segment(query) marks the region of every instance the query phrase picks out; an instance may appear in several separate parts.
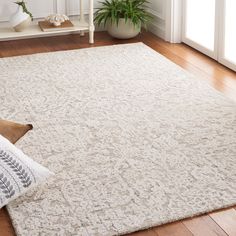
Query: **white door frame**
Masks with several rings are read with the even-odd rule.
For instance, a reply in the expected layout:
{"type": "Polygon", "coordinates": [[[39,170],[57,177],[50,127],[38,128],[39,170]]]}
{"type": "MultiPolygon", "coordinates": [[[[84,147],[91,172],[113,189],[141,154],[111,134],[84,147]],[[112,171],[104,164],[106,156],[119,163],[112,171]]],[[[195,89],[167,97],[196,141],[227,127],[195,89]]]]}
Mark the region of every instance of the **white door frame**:
{"type": "Polygon", "coordinates": [[[236,71],[236,64],[225,58],[225,23],[226,5],[225,7],[226,0],[221,0],[220,3],[220,7],[221,11],[220,12],[220,16],[219,16],[221,20],[219,23],[220,30],[219,39],[219,44],[218,60],[219,62],[227,67],[228,67],[233,70],[236,71]]]}
{"type": "Polygon", "coordinates": [[[173,43],[181,43],[182,41],[182,1],[184,0],[167,0],[165,1],[166,7],[166,28],[165,26],[166,35],[165,37],[166,41],[173,43]]]}

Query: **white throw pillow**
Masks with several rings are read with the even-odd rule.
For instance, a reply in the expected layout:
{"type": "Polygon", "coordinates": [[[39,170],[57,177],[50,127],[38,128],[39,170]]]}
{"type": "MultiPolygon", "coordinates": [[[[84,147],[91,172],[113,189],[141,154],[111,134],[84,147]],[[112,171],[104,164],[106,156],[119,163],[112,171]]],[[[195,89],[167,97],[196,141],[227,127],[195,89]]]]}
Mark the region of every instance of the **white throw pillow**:
{"type": "Polygon", "coordinates": [[[24,153],[2,136],[0,134],[0,209],[14,199],[20,196],[33,187],[43,182],[48,177],[53,174],[46,168],[37,163],[24,154],[24,153]]]}

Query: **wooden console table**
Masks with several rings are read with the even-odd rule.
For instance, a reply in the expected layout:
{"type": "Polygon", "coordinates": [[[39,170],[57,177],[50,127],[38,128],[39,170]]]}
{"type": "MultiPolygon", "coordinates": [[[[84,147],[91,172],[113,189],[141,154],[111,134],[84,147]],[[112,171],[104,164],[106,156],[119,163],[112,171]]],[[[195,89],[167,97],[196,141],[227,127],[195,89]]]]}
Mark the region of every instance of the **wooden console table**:
{"type": "Polygon", "coordinates": [[[80,18],[77,20],[72,20],[73,25],[75,26],[70,29],[69,29],[49,32],[43,32],[39,27],[37,23],[32,23],[32,25],[28,28],[22,32],[15,32],[12,28],[8,27],[6,27],[0,28],[0,41],[14,40],[18,39],[27,38],[33,38],[38,37],[53,36],[67,33],[78,32],[83,36],[85,31],[89,31],[89,43],[93,44],[94,42],[94,29],[95,31],[94,22],[94,2],[93,0],[89,0],[89,20],[87,23],[84,17],[83,0],[80,0],[80,18]]]}

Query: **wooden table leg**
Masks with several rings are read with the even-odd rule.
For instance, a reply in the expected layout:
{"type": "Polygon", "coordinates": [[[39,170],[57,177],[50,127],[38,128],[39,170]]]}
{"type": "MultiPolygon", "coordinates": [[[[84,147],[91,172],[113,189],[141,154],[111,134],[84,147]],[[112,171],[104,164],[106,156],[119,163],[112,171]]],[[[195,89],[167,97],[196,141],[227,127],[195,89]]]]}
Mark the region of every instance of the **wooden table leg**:
{"type": "Polygon", "coordinates": [[[95,31],[94,23],[94,4],[93,0],[90,0],[90,4],[89,17],[89,43],[92,44],[94,43],[94,29],[95,31]]]}

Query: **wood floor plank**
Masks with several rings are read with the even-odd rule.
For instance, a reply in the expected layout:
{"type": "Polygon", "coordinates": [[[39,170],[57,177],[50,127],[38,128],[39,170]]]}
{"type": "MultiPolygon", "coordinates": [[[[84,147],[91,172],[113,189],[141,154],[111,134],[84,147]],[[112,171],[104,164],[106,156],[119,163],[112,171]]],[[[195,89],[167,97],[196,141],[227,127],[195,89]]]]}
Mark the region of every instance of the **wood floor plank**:
{"type": "Polygon", "coordinates": [[[236,210],[233,208],[230,209],[219,211],[209,214],[212,219],[230,236],[236,236],[236,210]]]}
{"type": "MultiPolygon", "coordinates": [[[[236,101],[235,87],[236,87],[235,73],[234,72],[234,77],[230,76],[226,76],[222,74],[220,75],[221,72],[217,70],[213,69],[213,66],[211,66],[211,72],[207,71],[205,71],[203,66],[202,65],[198,65],[198,66],[190,61],[186,61],[186,57],[185,59],[181,54],[176,54],[175,52],[169,51],[169,49],[161,47],[161,43],[160,45],[159,43],[155,44],[154,49],[160,53],[165,56],[173,62],[178,65],[195,75],[197,79],[201,79],[201,80],[206,82],[213,87],[218,90],[228,95],[229,98],[231,98],[236,101]]],[[[191,58],[191,55],[188,55],[188,58],[191,58]]],[[[233,73],[230,69],[229,73],[233,73]]]]}
{"type": "Polygon", "coordinates": [[[148,229],[150,230],[146,230],[133,233],[126,235],[127,236],[160,236],[152,229],[148,229]]]}
{"type": "Polygon", "coordinates": [[[207,82],[215,88],[220,91],[228,95],[228,97],[236,101],[235,86],[236,88],[235,72],[218,63],[218,62],[208,57],[184,44],[171,44],[162,40],[158,40],[155,44],[152,39],[148,38],[148,42],[147,44],[155,50],[162,54],[172,61],[179,65],[193,74],[199,79],[201,79],[207,82]]]}
{"type": "Polygon", "coordinates": [[[193,236],[193,235],[188,229],[182,222],[173,222],[175,223],[168,224],[154,228],[153,229],[158,235],[159,236],[193,236]]]}
{"type": "Polygon", "coordinates": [[[206,215],[203,216],[185,220],[182,221],[183,223],[194,236],[205,236],[203,235],[210,236],[227,236],[227,235],[218,225],[210,216],[206,215]]]}

